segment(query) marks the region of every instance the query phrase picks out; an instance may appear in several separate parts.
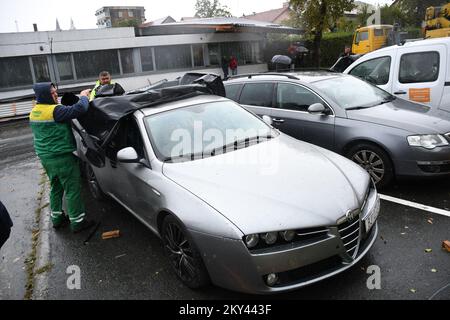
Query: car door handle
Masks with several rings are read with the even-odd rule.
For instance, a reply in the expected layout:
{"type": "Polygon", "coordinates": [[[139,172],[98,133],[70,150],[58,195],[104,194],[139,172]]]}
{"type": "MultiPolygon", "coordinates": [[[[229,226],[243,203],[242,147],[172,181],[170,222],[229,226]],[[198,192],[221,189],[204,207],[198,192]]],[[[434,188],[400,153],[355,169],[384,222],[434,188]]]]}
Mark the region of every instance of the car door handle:
{"type": "Polygon", "coordinates": [[[400,95],[407,94],[407,92],[403,91],[398,91],[393,93],[396,95],[400,95]]]}
{"type": "Polygon", "coordinates": [[[278,124],[284,123],[286,121],[282,119],[277,119],[273,118],[272,121],[278,124]]]}

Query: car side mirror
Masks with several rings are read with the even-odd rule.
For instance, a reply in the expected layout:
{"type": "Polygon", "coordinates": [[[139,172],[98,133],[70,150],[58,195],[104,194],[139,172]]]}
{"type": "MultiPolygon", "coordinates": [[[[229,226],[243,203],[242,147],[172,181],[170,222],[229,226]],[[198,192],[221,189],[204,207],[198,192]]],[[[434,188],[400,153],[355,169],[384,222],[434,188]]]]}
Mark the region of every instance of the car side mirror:
{"type": "Polygon", "coordinates": [[[326,109],[324,105],[321,103],[315,103],[311,105],[310,105],[308,109],[308,113],[313,114],[324,114],[326,113],[326,109]]]}
{"type": "Polygon", "coordinates": [[[122,163],[139,163],[139,157],[137,153],[133,147],[128,147],[121,149],[117,154],[117,160],[122,163]]]}
{"type": "Polygon", "coordinates": [[[271,117],[267,115],[263,115],[262,118],[263,121],[270,126],[272,126],[273,122],[271,117]]]}

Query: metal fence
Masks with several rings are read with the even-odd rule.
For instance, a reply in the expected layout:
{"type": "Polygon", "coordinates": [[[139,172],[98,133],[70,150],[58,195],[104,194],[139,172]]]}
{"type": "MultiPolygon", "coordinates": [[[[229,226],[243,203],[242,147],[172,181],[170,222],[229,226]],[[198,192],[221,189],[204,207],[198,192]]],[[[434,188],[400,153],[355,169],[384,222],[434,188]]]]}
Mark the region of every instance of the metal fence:
{"type": "Polygon", "coordinates": [[[27,115],[31,112],[32,109],[35,104],[35,100],[29,100],[27,101],[13,101],[5,103],[1,103],[0,106],[0,119],[3,118],[9,118],[27,115]]]}

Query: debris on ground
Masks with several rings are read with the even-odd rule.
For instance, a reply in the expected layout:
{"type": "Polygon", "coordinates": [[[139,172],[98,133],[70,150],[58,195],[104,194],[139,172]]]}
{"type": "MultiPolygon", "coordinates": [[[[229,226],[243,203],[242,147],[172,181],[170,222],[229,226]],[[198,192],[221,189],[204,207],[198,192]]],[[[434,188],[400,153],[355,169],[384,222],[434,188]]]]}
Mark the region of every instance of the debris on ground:
{"type": "Polygon", "coordinates": [[[114,257],[116,258],[114,259],[118,259],[122,257],[126,256],[126,254],[122,254],[114,257]]]}
{"type": "Polygon", "coordinates": [[[410,292],[415,293],[417,292],[416,289],[410,289],[410,292]]]}
{"type": "Polygon", "coordinates": [[[433,219],[431,218],[426,221],[430,224],[433,224],[433,219]]]}
{"type": "Polygon", "coordinates": [[[427,248],[426,250],[425,248],[425,252],[428,253],[432,252],[432,249],[427,248]]]}
{"type": "Polygon", "coordinates": [[[436,273],[437,273],[437,269],[433,268],[432,267],[431,272],[436,273]]]}
{"type": "Polygon", "coordinates": [[[450,242],[449,240],[445,240],[444,242],[443,240],[442,247],[442,248],[448,252],[450,252],[450,242]]]}
{"type": "Polygon", "coordinates": [[[108,239],[120,237],[120,230],[115,230],[111,231],[102,233],[102,238],[103,240],[108,239]]]}

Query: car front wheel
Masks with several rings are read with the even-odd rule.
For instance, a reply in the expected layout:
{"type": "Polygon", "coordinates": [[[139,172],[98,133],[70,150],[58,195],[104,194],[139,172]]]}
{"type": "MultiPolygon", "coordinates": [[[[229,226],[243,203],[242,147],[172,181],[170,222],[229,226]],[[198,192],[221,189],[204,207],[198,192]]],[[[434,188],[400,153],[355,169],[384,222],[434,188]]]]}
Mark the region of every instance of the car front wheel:
{"type": "Polygon", "coordinates": [[[393,167],[390,159],[386,152],[379,147],[375,145],[369,144],[358,144],[350,149],[347,155],[347,157],[359,165],[367,171],[376,184],[378,188],[384,187],[391,183],[394,177],[393,167]]]}
{"type": "Polygon", "coordinates": [[[172,266],[179,279],[187,286],[192,289],[197,289],[206,286],[209,282],[209,277],[200,255],[187,231],[177,219],[169,215],[164,219],[162,227],[162,238],[165,249],[165,251],[169,258],[172,266]]]}

